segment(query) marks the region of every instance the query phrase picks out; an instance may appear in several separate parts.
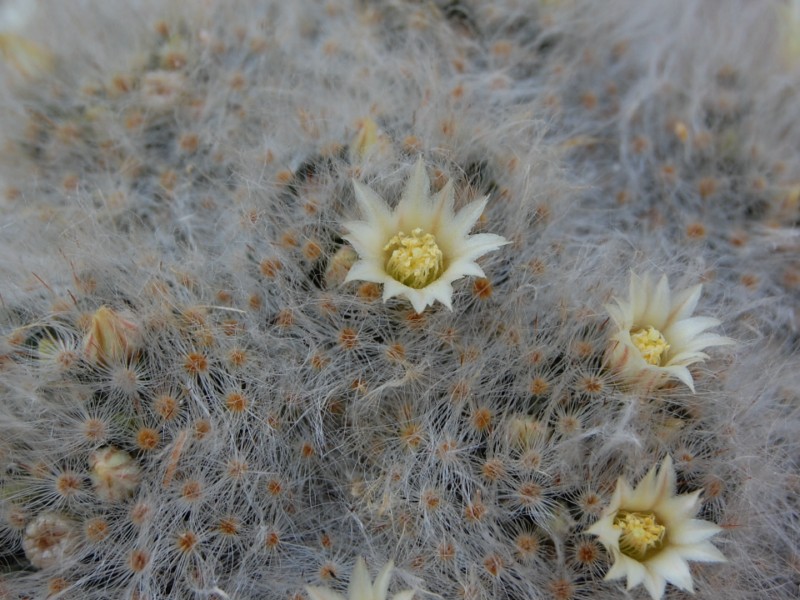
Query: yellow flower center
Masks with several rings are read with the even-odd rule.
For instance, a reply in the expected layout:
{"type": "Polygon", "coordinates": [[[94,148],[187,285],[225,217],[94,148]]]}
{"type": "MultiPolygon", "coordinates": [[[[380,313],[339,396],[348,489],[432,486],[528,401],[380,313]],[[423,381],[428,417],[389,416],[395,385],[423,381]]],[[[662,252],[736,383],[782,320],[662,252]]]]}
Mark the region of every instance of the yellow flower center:
{"type": "Polygon", "coordinates": [[[631,339],[633,343],[640,352],[645,361],[650,365],[661,366],[662,362],[662,355],[669,351],[670,347],[662,333],[654,327],[650,326],[631,333],[631,339]]]}
{"type": "Polygon", "coordinates": [[[424,288],[440,276],[443,270],[443,255],[437,244],[434,236],[429,233],[423,233],[422,228],[416,228],[408,235],[400,232],[389,240],[383,250],[389,254],[385,267],[388,274],[405,285],[415,289],[424,288]]]}
{"type": "Polygon", "coordinates": [[[660,524],[653,513],[621,512],[614,518],[614,526],[622,531],[619,540],[620,551],[627,556],[638,560],[642,560],[653,550],[660,548],[667,528],[660,524]]]}

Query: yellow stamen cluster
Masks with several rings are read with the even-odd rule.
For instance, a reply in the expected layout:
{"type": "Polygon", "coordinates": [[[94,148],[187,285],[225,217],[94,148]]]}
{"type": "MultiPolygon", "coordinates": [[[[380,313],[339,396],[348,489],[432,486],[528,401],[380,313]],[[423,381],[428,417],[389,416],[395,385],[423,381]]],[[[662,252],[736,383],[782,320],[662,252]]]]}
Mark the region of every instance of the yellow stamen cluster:
{"type": "Polygon", "coordinates": [[[386,272],[398,281],[414,289],[420,289],[426,287],[440,276],[443,270],[443,254],[437,244],[434,236],[429,233],[423,233],[422,228],[416,228],[408,235],[400,232],[389,240],[383,250],[389,255],[385,266],[386,272]]]}
{"type": "Polygon", "coordinates": [[[651,550],[660,548],[666,531],[665,527],[660,524],[653,513],[620,512],[614,520],[614,526],[621,530],[619,542],[620,551],[625,555],[638,560],[643,560],[651,550]]]}
{"type": "Polygon", "coordinates": [[[646,362],[651,365],[658,366],[662,366],[662,355],[668,352],[670,347],[662,333],[652,326],[650,326],[631,333],[631,339],[633,343],[637,348],[646,362]]]}

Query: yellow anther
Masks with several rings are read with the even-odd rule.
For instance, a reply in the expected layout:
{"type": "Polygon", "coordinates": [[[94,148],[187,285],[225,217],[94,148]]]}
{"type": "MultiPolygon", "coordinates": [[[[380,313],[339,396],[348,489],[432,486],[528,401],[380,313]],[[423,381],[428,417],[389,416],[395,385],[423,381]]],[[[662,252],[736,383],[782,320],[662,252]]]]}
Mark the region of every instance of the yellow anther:
{"type": "Polygon", "coordinates": [[[440,276],[443,270],[443,255],[437,244],[434,236],[429,233],[423,233],[422,228],[416,228],[408,235],[400,232],[389,240],[384,249],[388,256],[385,267],[387,273],[400,282],[412,288],[419,289],[423,288],[431,283],[440,276]]]}
{"type": "Polygon", "coordinates": [[[650,365],[661,366],[662,362],[662,355],[668,352],[670,347],[662,333],[653,327],[650,326],[631,333],[631,340],[640,352],[645,361],[650,365]]]}
{"type": "Polygon", "coordinates": [[[619,540],[620,551],[627,556],[639,560],[645,559],[649,552],[660,548],[667,528],[660,524],[653,513],[621,512],[614,518],[614,526],[622,531],[619,540]]]}

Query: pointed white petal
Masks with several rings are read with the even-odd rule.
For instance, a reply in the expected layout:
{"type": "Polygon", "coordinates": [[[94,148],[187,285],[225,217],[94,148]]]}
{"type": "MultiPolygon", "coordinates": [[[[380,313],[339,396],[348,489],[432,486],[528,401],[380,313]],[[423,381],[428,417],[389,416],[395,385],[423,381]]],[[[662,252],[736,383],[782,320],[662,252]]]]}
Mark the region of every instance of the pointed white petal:
{"type": "Polygon", "coordinates": [[[695,394],[695,389],[693,379],[691,374],[685,366],[677,365],[665,367],[661,370],[678,379],[690,388],[691,392],[695,394]]]}
{"type": "Polygon", "coordinates": [[[466,241],[461,244],[453,258],[459,260],[474,260],[487,253],[493,251],[510,242],[501,236],[494,234],[486,233],[471,235],[466,241]]]}
{"type": "Polygon", "coordinates": [[[384,302],[393,297],[404,294],[410,289],[403,284],[392,278],[386,278],[383,283],[383,295],[382,297],[384,302]]]}
{"type": "Polygon", "coordinates": [[[348,594],[349,600],[371,600],[372,592],[372,587],[363,557],[359,557],[353,570],[348,588],[348,594]]]}
{"type": "Polygon", "coordinates": [[[686,546],[676,546],[675,548],[685,560],[701,562],[727,562],[727,558],[722,553],[722,552],[711,543],[706,541],[686,546]]]}
{"type": "Polygon", "coordinates": [[[658,500],[658,490],[656,477],[657,473],[657,467],[653,466],[635,488],[633,494],[627,501],[623,502],[622,507],[631,511],[647,511],[651,510],[658,500]]]}
{"type": "Polygon", "coordinates": [[[675,528],[680,528],[695,515],[699,508],[700,502],[699,498],[702,490],[697,490],[688,494],[674,495],[674,487],[673,492],[658,504],[657,510],[672,536],[675,528]]]}
{"type": "Polygon", "coordinates": [[[647,570],[644,582],[643,581],[645,588],[648,592],[653,600],[660,600],[663,596],[666,585],[666,580],[656,573],[647,570]]]}
{"type": "Polygon", "coordinates": [[[671,304],[670,292],[666,275],[663,275],[648,300],[647,307],[641,318],[641,325],[650,325],[660,330],[666,326],[671,304]]]}
{"type": "Polygon", "coordinates": [[[662,462],[656,482],[656,496],[658,500],[669,498],[674,496],[676,488],[676,475],[671,456],[667,455],[662,462]]]}
{"type": "Polygon", "coordinates": [[[431,305],[434,299],[439,301],[449,309],[452,310],[452,300],[453,288],[448,282],[440,278],[440,279],[431,284],[424,289],[429,298],[431,298],[431,305]]]}
{"type": "Polygon", "coordinates": [[[432,303],[432,299],[430,299],[420,290],[411,289],[406,291],[406,297],[408,298],[417,314],[421,314],[430,303],[432,303]]]}
{"type": "Polygon", "coordinates": [[[489,197],[485,196],[470,203],[459,210],[450,226],[460,237],[466,236],[472,229],[483,212],[488,201],[489,197]]]}
{"type": "Polygon", "coordinates": [[[371,600],[386,600],[391,575],[393,567],[393,561],[389,560],[383,567],[376,578],[372,590],[372,596],[371,600]]]}
{"type": "Polygon", "coordinates": [[[392,600],[411,600],[414,596],[414,590],[405,590],[400,592],[399,592],[393,596],[392,600]]]}
{"type": "Polygon", "coordinates": [[[400,222],[412,222],[416,220],[414,217],[428,214],[428,210],[430,186],[430,182],[425,169],[421,155],[415,165],[412,175],[409,179],[404,190],[396,210],[400,217],[400,222]]]}
{"type": "Polygon", "coordinates": [[[709,328],[719,325],[720,321],[717,318],[697,316],[675,322],[662,332],[666,339],[673,349],[673,352],[682,350],[686,344],[690,343],[695,338],[709,328]]]}
{"type": "Polygon", "coordinates": [[[651,559],[647,561],[647,567],[650,571],[659,575],[667,581],[686,591],[693,592],[693,586],[691,574],[687,563],[681,556],[677,550],[671,547],[667,547],[651,559]]]}
{"type": "Polygon", "coordinates": [[[306,591],[311,599],[312,600],[347,600],[341,594],[318,586],[306,586],[306,591]]]}
{"type": "Polygon", "coordinates": [[[383,257],[383,249],[387,242],[394,234],[389,234],[384,232],[372,223],[361,221],[352,221],[344,224],[348,231],[348,233],[342,237],[351,244],[361,258],[378,258],[383,257]]]}
{"type": "Polygon", "coordinates": [[[644,572],[644,569],[640,563],[626,556],[616,552],[615,554],[616,558],[614,563],[604,576],[604,580],[609,581],[627,577],[628,585],[632,587],[638,579],[640,582],[644,572]],[[629,583],[633,580],[633,584],[629,583]]]}
{"type": "Polygon", "coordinates": [[[433,212],[431,216],[431,223],[429,227],[429,231],[438,231],[443,228],[449,228],[453,220],[454,188],[452,180],[448,180],[444,187],[433,197],[433,212]]]}
{"type": "Polygon", "coordinates": [[[379,227],[384,230],[392,229],[393,217],[391,212],[388,206],[382,198],[369,187],[357,181],[352,180],[356,198],[365,220],[375,224],[379,227]]]}
{"type": "Polygon", "coordinates": [[[668,320],[669,324],[670,323],[685,319],[691,316],[699,300],[702,289],[702,284],[698,284],[680,292],[674,299],[671,311],[668,320]]]}
{"type": "Polygon", "coordinates": [[[466,276],[486,277],[482,268],[476,263],[472,261],[464,260],[459,259],[450,264],[444,273],[440,277],[440,279],[448,282],[452,282],[466,276]]]}
{"type": "Polygon", "coordinates": [[[387,277],[386,273],[382,269],[377,267],[373,261],[360,260],[356,262],[349,270],[343,282],[358,281],[365,281],[377,283],[382,283],[387,277]]]}
{"type": "Polygon", "coordinates": [[[721,531],[721,527],[711,522],[697,519],[689,519],[677,525],[673,525],[669,530],[670,542],[682,546],[697,544],[705,541],[721,531]]]}
{"type": "Polygon", "coordinates": [[[641,325],[642,318],[647,308],[649,300],[649,290],[650,286],[649,273],[642,278],[632,273],[631,276],[629,291],[629,300],[633,321],[636,325],[641,325]]]}
{"type": "Polygon", "coordinates": [[[626,571],[627,577],[626,589],[630,590],[643,582],[647,575],[647,572],[644,566],[636,560],[621,555],[619,560],[616,562],[620,562],[624,559],[624,566],[626,571]]]}
{"type": "Polygon", "coordinates": [[[696,352],[710,347],[731,345],[735,344],[735,341],[727,337],[712,333],[703,333],[687,342],[680,347],[675,349],[676,352],[696,352]]]}
{"type": "Polygon", "coordinates": [[[665,366],[668,368],[675,366],[680,367],[687,367],[698,362],[702,362],[708,358],[707,353],[696,351],[687,351],[671,356],[665,366]]]}
{"type": "Polygon", "coordinates": [[[586,530],[587,533],[597,536],[602,543],[608,548],[618,548],[619,539],[621,531],[613,526],[613,520],[617,514],[615,513],[599,520],[586,530]]]}

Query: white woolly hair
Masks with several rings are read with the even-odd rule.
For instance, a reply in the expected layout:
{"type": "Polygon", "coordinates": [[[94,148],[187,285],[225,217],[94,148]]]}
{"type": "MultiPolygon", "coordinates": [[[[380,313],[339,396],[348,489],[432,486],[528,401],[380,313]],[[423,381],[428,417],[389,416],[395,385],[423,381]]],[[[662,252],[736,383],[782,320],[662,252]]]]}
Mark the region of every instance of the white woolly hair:
{"type": "Polygon", "coordinates": [[[357,558],[364,556],[371,576],[393,559],[392,593],[413,588],[419,598],[602,600],[643,597],[603,578],[613,559],[585,530],[600,517],[620,476],[634,483],[669,454],[675,461],[679,493],[703,489],[700,517],[723,526],[714,541],[730,562],[692,566],[697,599],[796,598],[800,555],[798,351],[798,130],[800,58],[787,51],[784,3],[623,0],[375,2],[149,1],[42,2],[24,28],[0,32],[0,327],[0,597],[301,599],[308,584],[345,593],[357,558]],[[342,223],[359,217],[351,180],[365,183],[394,207],[420,155],[435,191],[452,180],[457,208],[488,194],[488,204],[474,231],[502,235],[512,243],[478,260],[487,277],[455,281],[452,312],[438,304],[418,315],[403,298],[382,302],[379,285],[338,280],[329,268],[348,262],[342,223]],[[612,326],[604,305],[627,294],[630,272],[668,275],[673,291],[704,284],[696,314],[720,319],[719,333],[738,341],[690,367],[697,393],[677,384],[641,392],[621,385],[604,361],[612,326]],[[48,512],[71,519],[81,536],[59,563],[35,570],[22,545],[25,526],[48,512]],[[105,445],[125,450],[141,468],[141,482],[130,499],[105,499],[92,491],[89,456],[105,445]],[[126,356],[95,360],[83,347],[93,314],[103,306],[128,316],[138,342],[126,356]],[[32,52],[54,59],[35,74],[19,71],[32,52]]]}

